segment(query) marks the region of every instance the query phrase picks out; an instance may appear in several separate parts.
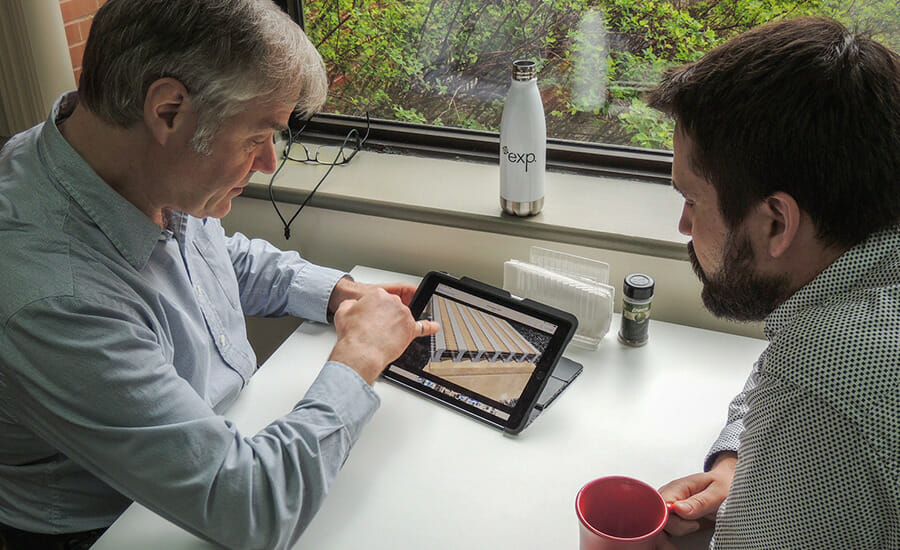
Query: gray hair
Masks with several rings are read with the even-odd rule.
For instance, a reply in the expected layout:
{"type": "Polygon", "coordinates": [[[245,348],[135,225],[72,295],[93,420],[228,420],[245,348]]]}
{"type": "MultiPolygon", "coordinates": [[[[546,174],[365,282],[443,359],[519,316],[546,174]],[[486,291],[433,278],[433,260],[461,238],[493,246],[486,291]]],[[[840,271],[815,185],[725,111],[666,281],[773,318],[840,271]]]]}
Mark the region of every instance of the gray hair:
{"type": "Polygon", "coordinates": [[[274,99],[296,102],[296,111],[310,114],[321,108],[327,93],[327,81],[321,57],[302,30],[270,0],[110,0],[95,14],[83,59],[78,95],[86,108],[109,123],[126,128],[143,119],[144,100],[149,86],[160,78],[171,77],[182,83],[189,93],[198,117],[198,126],[191,142],[196,150],[208,155],[212,139],[227,119],[240,112],[253,100],[274,99]]]}

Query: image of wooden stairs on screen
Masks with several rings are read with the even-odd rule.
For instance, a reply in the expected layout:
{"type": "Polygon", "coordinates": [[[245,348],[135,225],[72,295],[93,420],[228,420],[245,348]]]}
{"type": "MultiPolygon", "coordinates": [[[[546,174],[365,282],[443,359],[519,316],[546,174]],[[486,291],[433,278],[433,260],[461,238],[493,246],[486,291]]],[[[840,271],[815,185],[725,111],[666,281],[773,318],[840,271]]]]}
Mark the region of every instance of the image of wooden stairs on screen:
{"type": "Polygon", "coordinates": [[[434,295],[426,312],[441,325],[440,331],[431,337],[430,362],[424,370],[459,385],[476,391],[499,402],[514,404],[530,378],[541,352],[516,330],[508,321],[447,299],[441,296],[434,295]]]}
{"type": "Polygon", "coordinates": [[[432,336],[431,353],[432,363],[448,359],[456,362],[464,360],[474,361],[535,362],[540,355],[537,349],[505,320],[472,308],[457,303],[440,296],[434,295],[429,306],[433,319],[441,325],[441,330],[432,336]]]}

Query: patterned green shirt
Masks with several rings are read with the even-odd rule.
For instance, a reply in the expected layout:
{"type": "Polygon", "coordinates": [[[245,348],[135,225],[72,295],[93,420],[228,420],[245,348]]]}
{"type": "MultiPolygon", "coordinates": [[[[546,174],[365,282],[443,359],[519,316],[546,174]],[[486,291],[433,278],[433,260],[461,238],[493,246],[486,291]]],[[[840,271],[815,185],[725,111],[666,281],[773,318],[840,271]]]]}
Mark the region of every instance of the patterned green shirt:
{"type": "Polygon", "coordinates": [[[706,465],[719,450],[737,450],[738,462],[729,496],[719,511],[711,549],[738,549],[895,549],[900,548],[900,226],[877,234],[848,251],[767,317],[764,330],[770,343],[754,367],[744,389],[731,404],[728,423],[712,449],[706,465]]]}

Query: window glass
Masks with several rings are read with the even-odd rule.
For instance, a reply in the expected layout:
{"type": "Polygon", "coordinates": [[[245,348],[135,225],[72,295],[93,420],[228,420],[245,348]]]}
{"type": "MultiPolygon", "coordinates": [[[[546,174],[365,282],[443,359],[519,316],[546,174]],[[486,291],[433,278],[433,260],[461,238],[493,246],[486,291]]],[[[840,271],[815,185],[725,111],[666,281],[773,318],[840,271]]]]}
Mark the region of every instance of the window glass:
{"type": "Polygon", "coordinates": [[[866,32],[896,50],[900,49],[900,9],[895,0],[317,0],[304,1],[305,28],[327,63],[331,91],[325,112],[360,116],[366,112],[375,118],[439,126],[498,131],[513,60],[525,58],[538,62],[538,83],[544,103],[548,133],[550,138],[671,150],[673,123],[643,103],[642,95],[668,66],[693,61],[711,48],[752,27],[773,19],[806,15],[827,15],[866,32]]]}

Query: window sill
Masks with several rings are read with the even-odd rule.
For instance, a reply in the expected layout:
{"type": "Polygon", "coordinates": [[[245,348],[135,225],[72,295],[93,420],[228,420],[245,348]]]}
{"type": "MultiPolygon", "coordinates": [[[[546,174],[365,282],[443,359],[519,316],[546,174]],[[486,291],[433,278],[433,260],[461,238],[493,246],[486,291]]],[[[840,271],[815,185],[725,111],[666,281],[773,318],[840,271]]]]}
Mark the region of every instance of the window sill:
{"type": "MultiPolygon", "coordinates": [[[[348,165],[336,166],[308,205],[318,208],[564,243],[678,260],[687,260],[685,245],[688,238],[678,233],[677,224],[682,205],[681,197],[668,186],[615,177],[548,172],[545,206],[541,214],[527,219],[502,214],[499,204],[499,170],[496,164],[361,151],[348,165]]],[[[281,203],[300,204],[327,170],[326,166],[306,165],[289,161],[278,174],[273,187],[274,198],[281,203]]],[[[269,175],[256,173],[242,196],[268,200],[269,175]]],[[[281,213],[289,219],[295,211],[281,213]]]]}
{"type": "MultiPolygon", "coordinates": [[[[348,165],[335,167],[292,228],[296,235],[290,243],[282,238],[280,225],[268,201],[268,174],[255,174],[240,200],[235,201],[232,214],[225,218],[226,232],[239,231],[300,251],[313,262],[348,270],[357,263],[420,276],[435,269],[468,276],[499,287],[503,281],[503,262],[511,258],[526,259],[533,244],[610,263],[610,283],[616,287],[616,311],[620,311],[621,281],[630,272],[650,273],[658,281],[653,304],[653,319],[754,337],[763,336],[760,324],[739,324],[713,317],[703,306],[700,299],[701,288],[686,255],[687,237],[676,232],[683,199],[667,185],[615,177],[548,172],[545,211],[531,218],[518,218],[502,214],[499,203],[499,169],[497,164],[362,151],[348,165]]],[[[284,217],[290,218],[328,168],[290,162],[280,172],[272,189],[284,217]]]]}

